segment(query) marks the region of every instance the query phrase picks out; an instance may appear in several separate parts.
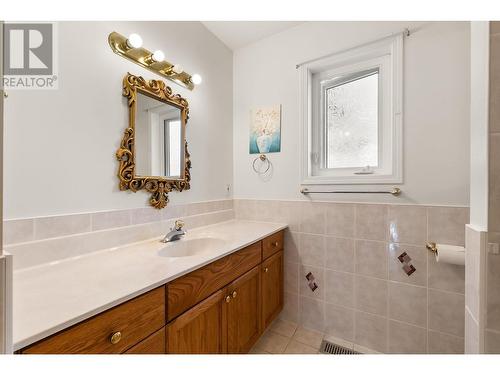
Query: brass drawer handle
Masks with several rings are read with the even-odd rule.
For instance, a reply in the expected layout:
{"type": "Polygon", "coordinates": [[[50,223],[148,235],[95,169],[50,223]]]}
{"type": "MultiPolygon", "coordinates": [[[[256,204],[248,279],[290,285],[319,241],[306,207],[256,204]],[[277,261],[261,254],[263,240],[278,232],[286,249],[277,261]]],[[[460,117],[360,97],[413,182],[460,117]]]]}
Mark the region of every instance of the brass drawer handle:
{"type": "Polygon", "coordinates": [[[280,242],[276,241],[272,243],[273,248],[274,247],[278,247],[279,243],[280,242]]]}
{"type": "Polygon", "coordinates": [[[119,343],[122,337],[122,333],[120,331],[113,333],[110,337],[110,342],[113,344],[115,344],[119,343]]]}
{"type": "Polygon", "coordinates": [[[230,303],[231,298],[232,297],[228,295],[227,297],[226,295],[225,301],[226,303],[230,303]]]}
{"type": "Polygon", "coordinates": [[[232,297],[233,299],[236,298],[237,294],[237,292],[235,291],[232,292],[232,297]]]}
{"type": "Polygon", "coordinates": [[[269,268],[267,267],[266,268],[265,266],[264,271],[266,274],[269,270],[269,268]]]}

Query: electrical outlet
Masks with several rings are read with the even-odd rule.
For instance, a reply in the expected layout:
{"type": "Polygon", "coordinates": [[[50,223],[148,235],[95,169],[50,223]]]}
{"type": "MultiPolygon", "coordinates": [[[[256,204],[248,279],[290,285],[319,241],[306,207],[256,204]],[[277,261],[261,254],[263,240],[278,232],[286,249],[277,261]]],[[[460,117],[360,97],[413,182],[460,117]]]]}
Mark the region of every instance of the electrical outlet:
{"type": "Polygon", "coordinates": [[[500,252],[499,244],[497,243],[488,243],[488,253],[498,255],[500,252]]]}

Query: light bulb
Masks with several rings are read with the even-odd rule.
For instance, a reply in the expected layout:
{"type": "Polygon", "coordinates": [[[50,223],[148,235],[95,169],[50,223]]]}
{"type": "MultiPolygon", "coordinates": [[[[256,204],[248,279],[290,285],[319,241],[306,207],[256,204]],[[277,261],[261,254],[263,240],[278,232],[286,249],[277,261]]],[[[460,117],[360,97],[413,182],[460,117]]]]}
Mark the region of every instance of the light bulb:
{"type": "Polygon", "coordinates": [[[165,57],[164,53],[160,50],[155,50],[152,56],[152,59],[157,62],[162,62],[165,58],[165,57]]]}
{"type": "Polygon", "coordinates": [[[191,80],[193,83],[193,84],[197,85],[201,84],[202,80],[202,77],[198,74],[193,74],[191,78],[191,80]]]}
{"type": "Polygon", "coordinates": [[[172,71],[177,74],[181,74],[183,71],[183,67],[181,65],[177,64],[176,64],[172,67],[172,71]]]}
{"type": "Polygon", "coordinates": [[[139,48],[141,47],[143,42],[141,37],[140,36],[140,35],[133,33],[134,34],[130,34],[126,42],[127,46],[131,48],[139,48]]]}

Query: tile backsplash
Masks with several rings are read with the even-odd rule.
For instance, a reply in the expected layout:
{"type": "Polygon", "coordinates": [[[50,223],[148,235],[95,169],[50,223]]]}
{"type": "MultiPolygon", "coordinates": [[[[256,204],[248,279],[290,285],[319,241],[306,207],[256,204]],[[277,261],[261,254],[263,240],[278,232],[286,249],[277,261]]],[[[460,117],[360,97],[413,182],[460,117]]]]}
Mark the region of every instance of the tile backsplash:
{"type": "Polygon", "coordinates": [[[186,223],[188,229],[234,219],[233,200],[219,200],[177,205],[169,205],[164,211],[148,207],[133,209],[96,212],[79,214],[9,220],[5,220],[3,228],[4,249],[14,255],[14,270],[20,269],[104,249],[141,241],[166,234],[172,226],[175,219],[182,218],[186,223]]]}
{"type": "Polygon", "coordinates": [[[427,241],[465,246],[465,226],[468,222],[469,210],[465,207],[284,201],[235,199],[234,203],[235,217],[241,219],[289,223],[285,236],[285,306],[281,317],[326,334],[379,352],[396,353],[464,353],[464,314],[465,272],[464,267],[435,262],[435,256],[424,247],[427,241]],[[411,259],[411,263],[416,269],[410,276],[406,274],[398,257],[405,252],[411,259]],[[304,275],[313,272],[318,288],[312,292],[304,275]]]}
{"type": "MultiPolygon", "coordinates": [[[[289,223],[285,235],[285,305],[281,317],[336,338],[379,352],[398,353],[464,353],[464,267],[437,263],[433,255],[425,247],[426,240],[464,245],[465,224],[468,220],[468,207],[456,207],[261,200],[241,200],[237,199],[194,203],[183,205],[172,205],[161,211],[150,208],[143,208],[4,221],[5,249],[14,255],[14,269],[19,269],[90,252],[144,240],[162,235],[172,226],[173,220],[183,217],[189,229],[235,218],[240,219],[289,223]],[[408,277],[398,257],[405,251],[416,270],[408,277]],[[311,272],[319,288],[312,290],[305,276],[311,272]]],[[[495,341],[496,337],[490,333],[490,340],[495,341]]]]}

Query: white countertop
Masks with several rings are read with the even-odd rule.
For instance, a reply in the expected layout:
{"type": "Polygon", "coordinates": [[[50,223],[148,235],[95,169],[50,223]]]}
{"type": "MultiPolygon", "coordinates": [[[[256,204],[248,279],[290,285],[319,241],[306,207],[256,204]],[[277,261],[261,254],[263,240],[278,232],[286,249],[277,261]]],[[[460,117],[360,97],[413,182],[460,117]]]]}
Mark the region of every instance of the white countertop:
{"type": "Polygon", "coordinates": [[[186,257],[172,258],[158,255],[159,250],[168,246],[175,246],[175,243],[167,244],[159,242],[159,238],[110,249],[95,252],[72,258],[15,271],[13,283],[13,334],[14,350],[20,349],[61,330],[164,284],[189,272],[260,240],[287,227],[285,224],[233,220],[199,228],[189,231],[183,240],[210,237],[223,239],[224,243],[207,253],[186,257]]]}

